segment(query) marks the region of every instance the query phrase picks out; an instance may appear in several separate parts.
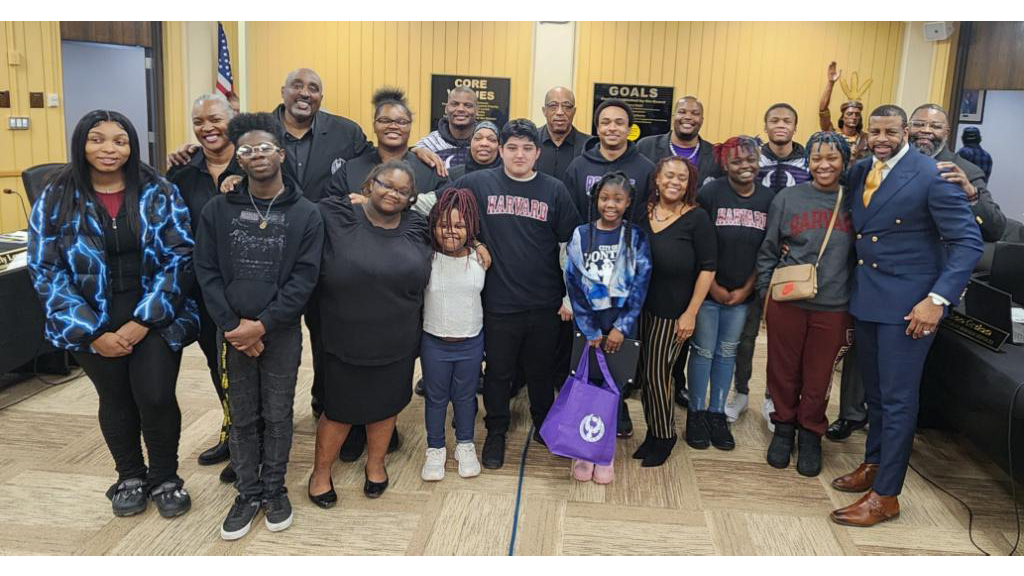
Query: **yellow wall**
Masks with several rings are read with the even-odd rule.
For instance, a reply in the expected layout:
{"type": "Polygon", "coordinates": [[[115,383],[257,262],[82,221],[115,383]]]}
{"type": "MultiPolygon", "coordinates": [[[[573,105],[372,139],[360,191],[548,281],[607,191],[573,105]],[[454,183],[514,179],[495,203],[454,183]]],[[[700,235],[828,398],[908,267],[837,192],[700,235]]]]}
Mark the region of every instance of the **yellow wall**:
{"type": "MultiPolygon", "coordinates": [[[[186,68],[184,23],[180,22],[162,22],[163,40],[164,78],[164,110],[165,124],[164,142],[167,152],[175,151],[184,143],[193,141],[192,133],[187,131],[186,115],[191,113],[189,106],[192,100],[186,93],[186,68]]],[[[164,160],[160,158],[158,169],[165,169],[164,160]]]]}
{"type": "Polygon", "coordinates": [[[511,77],[510,117],[528,117],[533,41],[533,24],[527,22],[245,22],[248,75],[245,86],[248,91],[247,108],[251,111],[269,111],[281,102],[280,89],[288,72],[299,67],[310,67],[320,74],[324,83],[323,109],[357,121],[372,140],[371,95],[376,88],[386,84],[405,88],[415,117],[412,133],[413,142],[429,132],[431,73],[511,77]]]}
{"type": "MultiPolygon", "coordinates": [[[[796,139],[803,140],[818,129],[817,111],[828,62],[836,59],[846,78],[856,70],[861,80],[874,80],[863,100],[868,108],[892,101],[898,80],[904,22],[579,22],[575,86],[578,106],[576,125],[585,130],[591,126],[593,83],[599,82],[674,86],[676,98],[692,93],[704,102],[705,114],[702,136],[714,142],[739,134],[757,135],[763,132],[763,113],[768,105],[782,100],[791,103],[801,115],[796,139]]],[[[833,120],[838,118],[838,107],[846,98],[837,82],[832,99],[833,120]]]]}
{"type": "Polygon", "coordinates": [[[939,104],[948,109],[950,104],[956,56],[960,28],[958,24],[956,30],[950,38],[944,41],[935,42],[934,46],[930,85],[929,90],[929,102],[939,104]]]}
{"type": "MultiPolygon", "coordinates": [[[[0,91],[10,91],[11,109],[0,109],[0,119],[4,123],[0,128],[0,189],[13,189],[24,198],[24,192],[20,176],[22,170],[37,164],[66,161],[64,118],[62,105],[55,108],[29,108],[29,92],[39,92],[62,95],[62,82],[59,22],[0,22],[0,91]],[[9,131],[7,125],[7,116],[26,116],[30,118],[30,129],[26,131],[9,131]],[[21,62],[13,66],[10,58],[13,53],[21,62]]],[[[26,226],[20,199],[12,195],[0,194],[0,232],[9,232],[26,226]]]]}

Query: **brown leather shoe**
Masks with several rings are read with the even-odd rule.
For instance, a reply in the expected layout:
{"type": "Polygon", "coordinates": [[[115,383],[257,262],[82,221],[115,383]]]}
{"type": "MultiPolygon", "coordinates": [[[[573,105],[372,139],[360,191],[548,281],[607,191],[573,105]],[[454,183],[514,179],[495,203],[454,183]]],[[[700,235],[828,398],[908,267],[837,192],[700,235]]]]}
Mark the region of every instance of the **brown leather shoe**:
{"type": "Polygon", "coordinates": [[[830,518],[838,524],[857,527],[869,527],[899,516],[900,510],[897,496],[882,496],[871,490],[852,505],[835,510],[830,514],[830,518]]]}
{"type": "Polygon", "coordinates": [[[831,484],[833,488],[840,491],[847,492],[863,492],[871,489],[874,480],[878,470],[879,465],[865,462],[860,465],[852,472],[846,475],[834,479],[831,484]]]}

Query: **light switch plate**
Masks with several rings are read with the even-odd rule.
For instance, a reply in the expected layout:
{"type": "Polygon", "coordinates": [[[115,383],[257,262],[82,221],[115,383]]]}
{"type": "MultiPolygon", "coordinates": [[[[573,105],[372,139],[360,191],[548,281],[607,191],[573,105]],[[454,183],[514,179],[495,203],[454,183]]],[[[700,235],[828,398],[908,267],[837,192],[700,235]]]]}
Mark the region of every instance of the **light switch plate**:
{"type": "Polygon", "coordinates": [[[30,125],[29,118],[27,117],[20,117],[12,116],[8,118],[8,126],[9,130],[28,130],[30,125]]]}

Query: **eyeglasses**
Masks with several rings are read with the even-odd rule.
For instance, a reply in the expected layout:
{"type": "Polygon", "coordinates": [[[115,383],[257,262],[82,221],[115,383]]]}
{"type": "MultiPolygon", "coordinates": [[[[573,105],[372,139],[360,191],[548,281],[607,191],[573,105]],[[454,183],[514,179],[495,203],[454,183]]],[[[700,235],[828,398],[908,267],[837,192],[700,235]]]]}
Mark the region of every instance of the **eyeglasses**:
{"type": "Polygon", "coordinates": [[[546,110],[554,112],[560,108],[567,112],[572,112],[576,106],[570,102],[548,102],[545,106],[546,110]]]}
{"type": "Polygon", "coordinates": [[[911,127],[917,129],[922,129],[926,127],[930,127],[934,131],[939,131],[943,130],[947,127],[944,123],[934,122],[928,122],[917,120],[919,121],[911,121],[910,124],[911,127]]]}
{"type": "Polygon", "coordinates": [[[393,193],[404,199],[409,198],[413,192],[410,190],[404,190],[396,188],[388,184],[383,183],[378,179],[376,178],[372,181],[382,188],[387,192],[393,193]]]}
{"type": "Polygon", "coordinates": [[[412,123],[410,119],[398,118],[399,119],[391,118],[380,117],[375,119],[375,122],[380,124],[384,126],[389,126],[393,125],[403,127],[410,125],[412,123]]]}
{"type": "Polygon", "coordinates": [[[256,154],[263,156],[269,155],[279,150],[280,148],[274,144],[269,142],[262,142],[252,146],[246,145],[239,146],[236,150],[237,157],[242,158],[248,158],[256,154]]]}

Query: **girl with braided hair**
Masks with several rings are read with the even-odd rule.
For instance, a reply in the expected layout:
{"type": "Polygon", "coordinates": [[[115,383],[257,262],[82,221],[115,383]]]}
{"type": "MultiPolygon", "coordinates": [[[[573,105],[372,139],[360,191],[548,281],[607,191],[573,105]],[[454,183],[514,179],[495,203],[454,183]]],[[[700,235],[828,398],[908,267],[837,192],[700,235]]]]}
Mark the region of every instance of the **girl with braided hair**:
{"type": "Polygon", "coordinates": [[[760,146],[756,139],[737,135],[714,147],[715,156],[727,174],[703,186],[698,195],[698,201],[709,215],[714,228],[717,241],[717,262],[715,276],[710,286],[707,299],[701,305],[692,339],[688,367],[689,402],[686,429],[686,441],[692,448],[705,449],[712,445],[721,450],[732,450],[735,445],[724,411],[736,363],[736,359],[749,304],[754,298],[755,263],[759,247],[764,237],[768,210],[774,195],[771,190],[758,182],[756,177],[759,167],[760,146]]]}
{"type": "MultiPolygon", "coordinates": [[[[610,354],[618,351],[626,337],[635,338],[638,331],[638,319],[646,297],[651,271],[650,252],[646,233],[630,224],[636,193],[627,175],[619,170],[603,175],[589,191],[588,222],[576,228],[567,248],[567,259],[564,272],[566,287],[576,325],[592,347],[601,347],[610,354]]],[[[573,462],[573,475],[579,481],[593,480],[600,484],[609,484],[614,478],[612,465],[604,466],[578,460],[573,462]]],[[[619,409],[620,416],[625,409],[624,400],[619,409]]]]}
{"type": "Polygon", "coordinates": [[[484,350],[482,292],[484,287],[486,266],[471,246],[476,243],[480,230],[478,207],[473,192],[465,188],[448,188],[441,195],[428,215],[433,249],[430,278],[424,295],[423,324],[420,351],[425,401],[425,417],[427,448],[421,476],[424,481],[438,481],[444,478],[446,460],[445,423],[448,404],[453,404],[456,442],[455,457],[459,464],[458,471],[462,478],[474,477],[481,474],[473,440],[477,404],[476,393],[484,350]]]}
{"type": "Polygon", "coordinates": [[[851,149],[842,134],[829,131],[814,133],[805,148],[813,181],[782,189],[770,205],[765,238],[757,257],[757,293],[765,302],[768,341],[767,386],[775,405],[770,417],[776,428],[767,453],[767,462],[778,469],[788,467],[796,438],[799,449],[796,471],[805,476],[817,476],[821,469],[821,438],[828,426],[825,413],[834,368],[852,343],[853,320],[848,311],[854,256],[849,197],[840,197],[832,233],[827,234],[841,191],[842,178],[851,159],[851,149]],[[768,296],[772,274],[777,267],[814,263],[817,269],[818,291],[812,299],[778,303],[768,296]]]}

